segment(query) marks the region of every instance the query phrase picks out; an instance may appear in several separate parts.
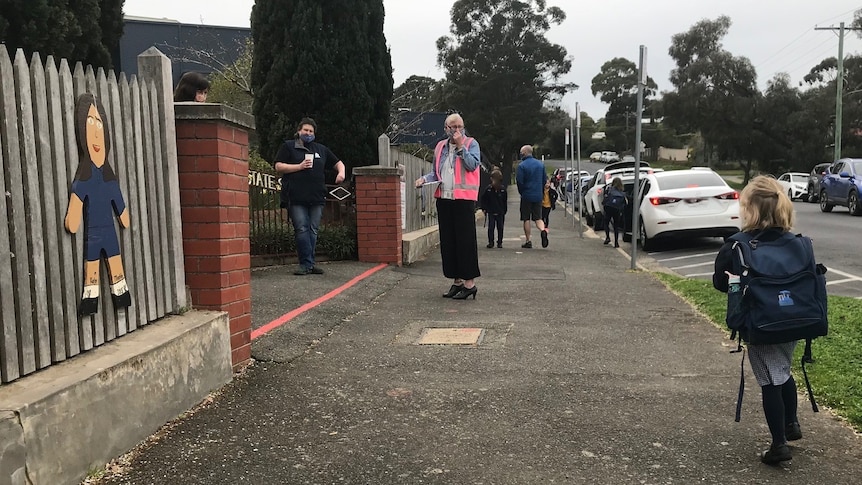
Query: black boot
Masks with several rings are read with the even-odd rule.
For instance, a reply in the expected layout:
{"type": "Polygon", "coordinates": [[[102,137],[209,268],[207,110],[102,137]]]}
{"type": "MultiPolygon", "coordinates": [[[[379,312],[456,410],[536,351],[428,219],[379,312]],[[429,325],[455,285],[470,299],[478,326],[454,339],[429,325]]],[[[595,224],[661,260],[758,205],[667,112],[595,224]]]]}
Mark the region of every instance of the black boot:
{"type": "Polygon", "coordinates": [[[81,300],[80,305],[78,311],[79,316],[85,316],[92,315],[98,312],[98,297],[93,297],[89,298],[85,298],[81,300]]]}
{"type": "Polygon", "coordinates": [[[113,304],[115,309],[120,308],[126,308],[131,306],[131,300],[129,291],[127,289],[123,294],[119,295],[112,295],[113,304]]]}

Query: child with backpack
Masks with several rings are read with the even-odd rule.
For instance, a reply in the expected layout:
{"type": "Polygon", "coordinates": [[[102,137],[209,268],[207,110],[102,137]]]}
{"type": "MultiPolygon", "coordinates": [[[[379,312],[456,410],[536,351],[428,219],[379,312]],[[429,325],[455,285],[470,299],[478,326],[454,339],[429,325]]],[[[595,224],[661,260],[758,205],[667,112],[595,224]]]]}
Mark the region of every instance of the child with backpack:
{"type": "Polygon", "coordinates": [[[498,170],[493,170],[490,175],[491,181],[482,194],[480,200],[480,207],[484,212],[488,228],[488,241],[487,248],[494,248],[494,242],[495,228],[497,235],[497,248],[502,248],[503,230],[507,208],[507,197],[506,188],[502,183],[502,173],[498,170]]]}
{"type": "Polygon", "coordinates": [[[603,199],[603,208],[605,224],[605,230],[606,238],[603,244],[610,244],[610,228],[613,227],[614,237],[614,247],[619,248],[619,232],[623,225],[623,219],[627,200],[622,182],[619,177],[615,177],[611,184],[606,184],[603,199]]]}
{"type": "MultiPolygon", "coordinates": [[[[741,193],[739,201],[742,231],[729,238],[716,257],[713,284],[719,291],[728,292],[728,326],[746,342],[751,368],[761,388],[763,409],[772,440],[770,448],[761,454],[761,461],[766,464],[775,465],[792,459],[792,455],[787,443],[802,438],[797,412],[797,387],[791,372],[791,361],[798,339],[806,339],[806,355],[810,362],[810,340],[826,334],[825,268],[816,264],[810,239],[790,232],[794,222],[794,210],[791,202],[776,180],[763,176],[753,178],[741,193]]],[[[743,386],[741,381],[737,412],[739,418],[743,386]]],[[[808,388],[813,408],[817,412],[809,384],[808,388]]]]}
{"type": "Polygon", "coordinates": [[[542,218],[546,229],[549,228],[549,215],[551,210],[555,210],[558,197],[557,191],[551,187],[551,183],[549,179],[545,184],[543,191],[542,210],[542,218]]]}

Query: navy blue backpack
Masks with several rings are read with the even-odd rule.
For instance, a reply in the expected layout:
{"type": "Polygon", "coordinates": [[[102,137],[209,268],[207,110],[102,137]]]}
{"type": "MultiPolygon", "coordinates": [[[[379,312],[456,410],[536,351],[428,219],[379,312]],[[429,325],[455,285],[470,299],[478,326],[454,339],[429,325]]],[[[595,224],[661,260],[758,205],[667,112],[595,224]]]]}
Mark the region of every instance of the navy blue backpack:
{"type": "MultiPolygon", "coordinates": [[[[818,411],[805,367],[805,363],[813,363],[811,344],[814,338],[827,335],[828,329],[825,266],[816,263],[812,243],[809,237],[787,233],[772,241],[760,241],[757,235],[740,232],[727,239],[733,242],[733,273],[740,276],[739,291],[729,291],[726,321],[731,331],[731,340],[739,336],[740,342],[737,351],[741,351],[741,340],[753,344],[776,344],[805,339],[805,348],[801,363],[813,411],[818,411]]],[[[741,378],[736,420],[739,421],[744,383],[741,378]]]]}

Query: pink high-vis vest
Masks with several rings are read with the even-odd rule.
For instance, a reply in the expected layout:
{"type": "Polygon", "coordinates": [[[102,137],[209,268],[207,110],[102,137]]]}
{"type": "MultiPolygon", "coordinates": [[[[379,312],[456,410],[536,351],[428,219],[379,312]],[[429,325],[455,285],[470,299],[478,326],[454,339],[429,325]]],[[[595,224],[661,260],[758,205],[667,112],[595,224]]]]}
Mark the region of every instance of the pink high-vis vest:
{"type": "MultiPolygon", "coordinates": [[[[462,158],[456,155],[454,158],[454,180],[453,195],[454,199],[469,200],[477,201],[480,182],[480,171],[478,166],[473,172],[466,170],[462,158]]],[[[442,180],[440,172],[441,160],[443,148],[448,142],[448,140],[441,140],[437,145],[435,149],[435,172],[438,180],[442,180]]],[[[465,152],[474,141],[472,137],[467,137],[463,147],[465,152]]],[[[434,198],[440,198],[442,189],[439,185],[434,194],[434,198]]]]}

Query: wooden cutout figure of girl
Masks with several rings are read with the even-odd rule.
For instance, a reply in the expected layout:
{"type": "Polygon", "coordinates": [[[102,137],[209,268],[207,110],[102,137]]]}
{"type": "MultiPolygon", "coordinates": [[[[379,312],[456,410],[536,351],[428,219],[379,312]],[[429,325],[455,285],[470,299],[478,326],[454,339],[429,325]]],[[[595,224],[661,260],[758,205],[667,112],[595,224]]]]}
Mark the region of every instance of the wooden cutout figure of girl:
{"type": "Polygon", "coordinates": [[[65,220],[65,227],[71,233],[76,233],[83,219],[84,225],[84,249],[85,257],[83,294],[78,313],[83,316],[98,312],[100,265],[101,258],[107,259],[114,308],[125,308],[132,304],[124,272],[117,233],[113,221],[114,214],[118,217],[120,224],[125,228],[129,227],[130,220],[117,177],[107,161],[107,153],[110,148],[110,140],[105,109],[93,94],[85,93],[77,99],[75,114],[75,128],[80,154],[80,162],[72,184],[69,204],[65,220]]]}

